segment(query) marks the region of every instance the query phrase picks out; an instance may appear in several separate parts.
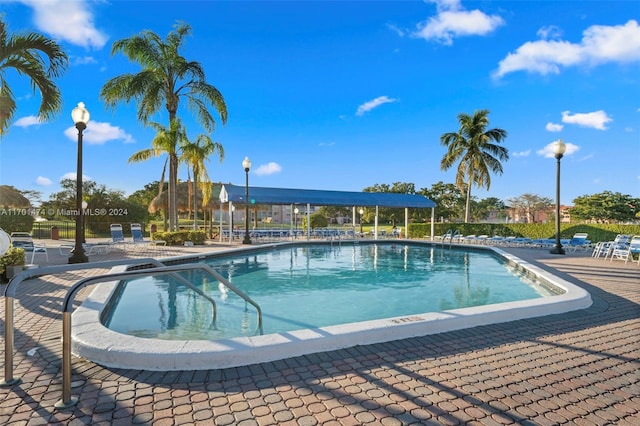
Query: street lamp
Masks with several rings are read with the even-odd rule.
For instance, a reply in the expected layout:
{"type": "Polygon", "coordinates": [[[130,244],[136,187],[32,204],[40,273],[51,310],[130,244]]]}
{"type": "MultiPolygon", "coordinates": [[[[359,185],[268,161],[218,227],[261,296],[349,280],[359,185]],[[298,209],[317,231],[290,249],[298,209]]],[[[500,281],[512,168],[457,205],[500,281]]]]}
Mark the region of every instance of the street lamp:
{"type": "Polygon", "coordinates": [[[361,208],[359,209],[360,219],[360,233],[362,237],[363,231],[362,216],[364,212],[365,211],[361,208]]]}
{"type": "Polygon", "coordinates": [[[249,231],[249,180],[248,176],[251,165],[251,161],[246,156],[242,163],[242,165],[246,175],[246,183],[245,188],[246,186],[245,197],[245,235],[243,240],[243,244],[250,244],[252,243],[250,238],[249,231]]]}
{"type": "Polygon", "coordinates": [[[83,245],[84,239],[83,214],[82,201],[82,148],[83,132],[86,128],[89,121],[90,115],[83,102],[79,102],[76,108],[71,111],[72,118],[78,131],[77,150],[76,194],[76,208],[77,212],[75,218],[76,222],[75,231],[75,245],[68,260],[68,264],[83,263],[88,262],[88,258],[85,253],[83,245]]]}
{"type": "Polygon", "coordinates": [[[566,146],[560,138],[554,144],[553,150],[555,158],[557,159],[556,176],[556,240],[555,245],[551,248],[550,253],[564,255],[565,251],[562,247],[560,236],[560,161],[566,150],[566,146]]]}

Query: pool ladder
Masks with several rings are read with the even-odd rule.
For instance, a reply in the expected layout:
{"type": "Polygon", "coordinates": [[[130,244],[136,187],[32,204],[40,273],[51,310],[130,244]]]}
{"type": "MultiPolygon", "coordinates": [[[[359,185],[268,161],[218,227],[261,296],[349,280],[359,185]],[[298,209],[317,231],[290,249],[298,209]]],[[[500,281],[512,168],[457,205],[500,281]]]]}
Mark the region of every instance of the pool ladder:
{"type": "Polygon", "coordinates": [[[129,270],[88,277],[77,282],[68,290],[63,302],[62,311],[63,315],[62,346],[63,355],[62,364],[62,399],[55,404],[56,409],[65,409],[75,405],[79,399],[71,396],[71,313],[75,296],[80,289],[90,284],[136,277],[142,277],[163,274],[169,274],[174,278],[208,300],[212,305],[212,325],[215,326],[217,313],[215,301],[176,272],[202,269],[226,286],[248,303],[256,308],[258,318],[257,331],[263,335],[262,310],[256,302],[209,266],[203,263],[166,266],[155,258],[98,262],[91,264],[77,264],[46,267],[24,271],[14,277],[4,290],[5,308],[5,380],[0,383],[0,387],[8,387],[19,383],[20,379],[13,378],[14,327],[13,322],[13,303],[15,296],[15,288],[22,282],[28,279],[55,273],[62,273],[76,270],[102,268],[137,264],[141,269],[129,270]]]}
{"type": "Polygon", "coordinates": [[[452,231],[450,228],[445,234],[442,239],[442,243],[443,247],[445,243],[448,238],[449,242],[449,246],[451,247],[451,245],[454,239],[455,239],[459,240],[461,235],[459,230],[452,231]]]}

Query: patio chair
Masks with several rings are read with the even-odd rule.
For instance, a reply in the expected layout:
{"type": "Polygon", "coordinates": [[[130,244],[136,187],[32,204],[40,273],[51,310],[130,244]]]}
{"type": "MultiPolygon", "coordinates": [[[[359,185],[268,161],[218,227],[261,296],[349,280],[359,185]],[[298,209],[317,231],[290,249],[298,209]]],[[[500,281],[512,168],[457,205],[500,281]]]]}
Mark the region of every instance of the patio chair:
{"type": "Polygon", "coordinates": [[[155,247],[158,245],[166,245],[166,241],[156,240],[145,240],[142,230],[142,226],[138,223],[132,223],[131,226],[132,242],[134,246],[143,247],[148,246],[155,247]]]}
{"type": "Polygon", "coordinates": [[[624,250],[628,245],[630,241],[632,236],[627,234],[618,234],[613,241],[603,242],[600,246],[598,252],[591,254],[595,257],[599,257],[602,256],[606,259],[612,255],[614,251],[619,250],[624,250]]]}
{"type": "Polygon", "coordinates": [[[628,245],[618,248],[614,248],[610,258],[612,262],[614,258],[622,260],[625,260],[625,265],[629,260],[633,261],[633,257],[636,253],[639,256],[638,263],[640,266],[640,235],[634,235],[631,239],[628,245]]]}
{"type": "Polygon", "coordinates": [[[109,242],[110,249],[127,249],[127,242],[124,236],[123,229],[121,224],[111,224],[110,229],[112,241],[109,242]]]}
{"type": "Polygon", "coordinates": [[[591,247],[591,241],[587,240],[588,234],[586,233],[576,233],[568,243],[567,246],[567,250],[572,251],[582,250],[586,250],[591,247]]]}

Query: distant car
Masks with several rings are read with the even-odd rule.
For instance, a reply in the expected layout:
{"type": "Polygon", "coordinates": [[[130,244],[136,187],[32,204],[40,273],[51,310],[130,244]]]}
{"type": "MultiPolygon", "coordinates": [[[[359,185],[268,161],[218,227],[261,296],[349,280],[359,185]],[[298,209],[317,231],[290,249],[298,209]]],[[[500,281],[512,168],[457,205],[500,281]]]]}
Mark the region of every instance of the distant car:
{"type": "Polygon", "coordinates": [[[17,247],[25,249],[26,251],[30,251],[34,249],[33,239],[30,233],[26,232],[12,232],[10,235],[13,247],[17,247]]]}

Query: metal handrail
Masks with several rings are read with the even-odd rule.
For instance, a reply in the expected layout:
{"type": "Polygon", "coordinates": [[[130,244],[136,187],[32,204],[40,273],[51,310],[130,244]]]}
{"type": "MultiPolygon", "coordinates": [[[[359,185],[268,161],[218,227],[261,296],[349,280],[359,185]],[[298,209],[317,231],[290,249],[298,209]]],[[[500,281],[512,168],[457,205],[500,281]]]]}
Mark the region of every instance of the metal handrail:
{"type": "Polygon", "coordinates": [[[459,230],[455,230],[453,234],[451,235],[450,240],[450,246],[452,245],[453,239],[457,237],[459,240],[460,236],[460,232],[459,230]]]}
{"type": "Polygon", "coordinates": [[[13,377],[14,341],[14,307],[15,289],[25,280],[47,275],[59,273],[63,273],[80,270],[107,268],[128,265],[141,265],[150,264],[158,266],[164,266],[164,264],[153,258],[141,258],[137,259],[124,259],[98,262],[48,266],[35,269],[27,269],[14,276],[5,287],[3,297],[5,301],[5,370],[4,381],[0,383],[0,387],[8,387],[17,384],[20,380],[13,377]]]}
{"type": "Polygon", "coordinates": [[[62,399],[55,404],[55,408],[62,409],[67,408],[77,403],[77,398],[71,397],[71,312],[75,295],[84,286],[98,282],[135,277],[141,277],[166,273],[200,269],[204,270],[228,287],[247,302],[251,304],[256,308],[258,315],[258,328],[261,334],[263,333],[262,318],[262,310],[258,304],[214,270],[206,264],[199,263],[195,264],[186,264],[160,267],[148,269],[132,270],[84,278],[74,284],[68,291],[63,302],[62,312],[63,316],[63,324],[62,347],[63,354],[62,367],[63,384],[62,399]]]}

